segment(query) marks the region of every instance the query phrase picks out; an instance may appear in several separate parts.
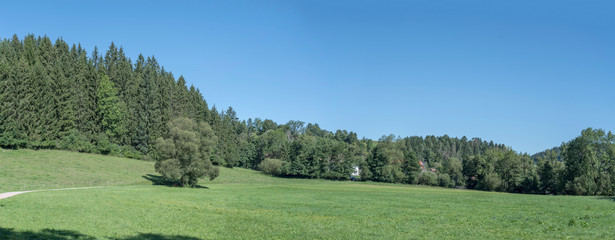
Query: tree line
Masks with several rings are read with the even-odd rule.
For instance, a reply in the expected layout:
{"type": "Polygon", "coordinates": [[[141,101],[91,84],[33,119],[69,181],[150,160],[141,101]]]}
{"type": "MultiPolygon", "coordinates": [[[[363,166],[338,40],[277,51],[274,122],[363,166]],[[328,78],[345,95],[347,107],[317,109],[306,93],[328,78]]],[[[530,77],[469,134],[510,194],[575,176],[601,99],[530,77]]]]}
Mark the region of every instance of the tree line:
{"type": "Polygon", "coordinates": [[[556,149],[533,156],[516,152],[507,146],[474,138],[441,136],[409,137],[384,136],[376,141],[358,137],[356,133],[343,130],[329,131],[320,128],[318,124],[291,121],[281,124],[269,119],[254,119],[240,120],[232,107],[222,110],[210,107],[198,89],[187,83],[183,76],[176,77],[159,65],[155,57],[139,56],[134,62],[124,54],[123,48],[112,43],[104,54],[96,48],[89,54],[79,45],[70,45],[60,38],[53,42],[46,36],[29,35],[20,40],[17,36],[0,41],[0,148],[58,149],[114,155],[156,161],[156,170],[166,178],[175,180],[184,185],[194,186],[200,177],[215,178],[219,173],[217,166],[257,169],[274,176],[348,180],[357,166],[360,170],[360,180],[455,187],[507,192],[550,194],[613,195],[615,190],[615,148],[613,133],[588,128],[578,137],[556,149]]]}

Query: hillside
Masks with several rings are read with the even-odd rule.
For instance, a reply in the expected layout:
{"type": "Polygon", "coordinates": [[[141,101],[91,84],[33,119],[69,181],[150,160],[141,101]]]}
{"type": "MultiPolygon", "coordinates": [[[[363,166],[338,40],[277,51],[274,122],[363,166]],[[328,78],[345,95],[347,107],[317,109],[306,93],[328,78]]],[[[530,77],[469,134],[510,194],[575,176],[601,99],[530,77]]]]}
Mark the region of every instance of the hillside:
{"type": "MultiPolygon", "coordinates": [[[[80,153],[56,150],[12,150],[0,149],[0,192],[20,190],[24,190],[59,188],[77,186],[151,185],[159,176],[154,170],[154,163],[140,160],[94,154],[80,153]]],[[[202,185],[213,184],[258,183],[276,183],[298,181],[302,180],[271,177],[256,171],[242,168],[231,169],[222,167],[220,176],[212,181],[202,179],[202,185]]]]}
{"type": "Polygon", "coordinates": [[[154,164],[150,162],[95,154],[88,154],[54,150],[10,150],[0,149],[0,191],[21,190],[57,188],[77,186],[86,186],[142,184],[151,182],[141,177],[147,174],[154,174],[154,164]]]}
{"type": "Polygon", "coordinates": [[[551,151],[554,155],[555,153],[555,157],[558,161],[562,161],[562,148],[559,146],[557,146],[550,149],[547,149],[543,151],[531,155],[531,157],[534,161],[538,161],[538,159],[542,159],[547,158],[548,155],[551,151]]]}

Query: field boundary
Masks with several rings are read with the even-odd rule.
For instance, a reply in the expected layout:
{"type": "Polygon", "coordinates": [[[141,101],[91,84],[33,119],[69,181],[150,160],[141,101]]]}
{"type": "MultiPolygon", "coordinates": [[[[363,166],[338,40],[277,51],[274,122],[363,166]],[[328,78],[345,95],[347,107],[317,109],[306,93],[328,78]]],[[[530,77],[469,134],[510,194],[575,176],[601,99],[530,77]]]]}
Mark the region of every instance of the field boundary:
{"type": "Polygon", "coordinates": [[[4,199],[21,194],[26,193],[33,192],[48,191],[67,190],[86,189],[97,188],[101,188],[104,186],[96,186],[94,187],[82,187],[70,188],[50,189],[32,190],[24,191],[8,192],[0,193],[0,199],[4,199]]]}

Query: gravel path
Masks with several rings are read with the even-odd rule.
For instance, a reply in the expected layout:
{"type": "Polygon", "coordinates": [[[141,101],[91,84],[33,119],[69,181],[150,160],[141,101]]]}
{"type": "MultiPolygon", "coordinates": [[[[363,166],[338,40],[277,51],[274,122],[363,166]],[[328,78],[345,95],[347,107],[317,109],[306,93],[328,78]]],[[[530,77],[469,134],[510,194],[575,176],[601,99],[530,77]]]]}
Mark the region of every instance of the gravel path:
{"type": "Polygon", "coordinates": [[[31,192],[46,191],[66,190],[81,189],[100,188],[102,187],[79,187],[75,188],[67,188],[55,189],[37,190],[22,191],[10,192],[0,193],[0,199],[3,199],[14,196],[19,194],[31,192]]]}

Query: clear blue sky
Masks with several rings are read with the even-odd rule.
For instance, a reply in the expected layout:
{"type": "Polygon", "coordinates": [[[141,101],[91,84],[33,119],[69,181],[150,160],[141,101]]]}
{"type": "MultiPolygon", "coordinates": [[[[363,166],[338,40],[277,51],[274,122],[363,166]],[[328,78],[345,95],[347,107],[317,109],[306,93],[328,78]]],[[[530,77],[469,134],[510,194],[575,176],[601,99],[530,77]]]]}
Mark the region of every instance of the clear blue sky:
{"type": "Polygon", "coordinates": [[[0,18],[0,37],[23,36],[29,33],[63,39],[70,43],[81,43],[90,53],[95,45],[105,50],[113,40],[134,60],[141,53],[155,56],[163,66],[177,77],[181,75],[201,90],[209,104],[222,109],[233,106],[241,119],[260,117],[282,123],[293,120],[317,123],[327,130],[346,129],[372,139],[391,133],[402,136],[447,135],[454,137],[479,137],[508,145],[521,152],[534,153],[572,139],[587,127],[615,130],[615,1],[431,1],[249,1],[76,1],[72,2],[38,1],[12,1],[3,3],[0,18]]]}

